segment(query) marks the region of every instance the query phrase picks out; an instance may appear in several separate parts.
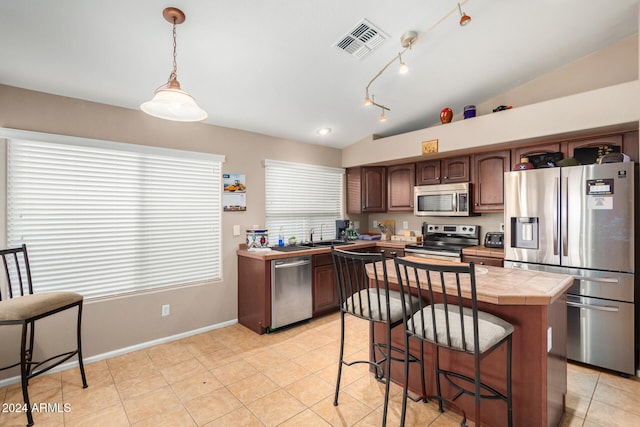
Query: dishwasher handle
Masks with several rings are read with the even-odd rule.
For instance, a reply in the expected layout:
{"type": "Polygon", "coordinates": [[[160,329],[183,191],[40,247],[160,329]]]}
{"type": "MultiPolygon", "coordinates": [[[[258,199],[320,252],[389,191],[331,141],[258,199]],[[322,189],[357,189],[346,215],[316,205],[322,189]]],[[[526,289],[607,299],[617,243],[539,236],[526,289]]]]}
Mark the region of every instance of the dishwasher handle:
{"type": "Polygon", "coordinates": [[[311,260],[301,260],[299,261],[289,262],[285,262],[278,264],[274,265],[276,269],[288,268],[292,268],[306,265],[310,264],[311,260]]]}

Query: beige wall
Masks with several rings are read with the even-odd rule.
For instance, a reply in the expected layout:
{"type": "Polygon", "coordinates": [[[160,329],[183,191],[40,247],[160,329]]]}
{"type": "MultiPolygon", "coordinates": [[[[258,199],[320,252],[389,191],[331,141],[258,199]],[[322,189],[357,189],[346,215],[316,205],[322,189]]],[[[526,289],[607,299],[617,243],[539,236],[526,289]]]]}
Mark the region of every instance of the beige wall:
{"type": "MultiPolygon", "coordinates": [[[[265,158],[338,167],[341,163],[341,150],[295,142],[253,133],[198,123],[178,123],[156,119],[138,111],[46,94],[0,85],[0,127],[74,136],[226,155],[223,172],[247,174],[247,212],[222,212],[222,250],[223,280],[218,283],[145,293],[132,296],[85,302],[83,330],[85,358],[98,355],[161,338],[237,320],[237,266],[235,250],[244,240],[244,230],[254,224],[264,225],[265,213],[263,162],[265,158]],[[171,315],[164,318],[160,316],[162,304],[171,304],[171,315]],[[235,224],[240,225],[242,236],[234,237],[232,232],[235,224]]],[[[48,351],[59,348],[70,339],[69,334],[61,335],[52,323],[41,327],[38,346],[48,351]]],[[[17,357],[17,349],[6,345],[8,333],[4,327],[0,332],[0,367],[17,357]]],[[[2,154],[0,178],[4,180],[6,175],[5,160],[2,154]]],[[[6,241],[3,231],[0,238],[3,248],[6,241]]],[[[17,374],[4,372],[2,378],[17,374]]],[[[55,325],[62,326],[65,322],[58,320],[55,325]]],[[[2,153],[6,146],[2,142],[2,153]]],[[[3,201],[2,210],[7,209],[3,201]]]]}

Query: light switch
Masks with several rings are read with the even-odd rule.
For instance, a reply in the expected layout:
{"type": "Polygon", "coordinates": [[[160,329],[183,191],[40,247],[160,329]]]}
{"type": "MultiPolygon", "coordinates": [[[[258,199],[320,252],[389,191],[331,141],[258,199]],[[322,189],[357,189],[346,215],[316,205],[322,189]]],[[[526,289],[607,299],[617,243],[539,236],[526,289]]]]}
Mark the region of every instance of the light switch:
{"type": "Polygon", "coordinates": [[[358,221],[354,221],[354,229],[356,229],[356,230],[360,228],[360,222],[358,221]]]}
{"type": "Polygon", "coordinates": [[[552,349],[552,327],[548,327],[547,334],[547,352],[550,352],[552,349]]]}
{"type": "Polygon", "coordinates": [[[239,236],[240,234],[240,226],[238,225],[234,225],[233,228],[233,236],[239,236]]]}
{"type": "Polygon", "coordinates": [[[374,220],[373,223],[373,228],[377,228],[379,224],[377,220],[374,220]]]}

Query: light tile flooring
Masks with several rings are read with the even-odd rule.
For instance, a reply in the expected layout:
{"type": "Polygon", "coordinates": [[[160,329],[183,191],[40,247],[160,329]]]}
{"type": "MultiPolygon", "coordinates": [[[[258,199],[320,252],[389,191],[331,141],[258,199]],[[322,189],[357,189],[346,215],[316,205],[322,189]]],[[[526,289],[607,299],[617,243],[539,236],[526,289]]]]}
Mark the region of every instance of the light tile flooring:
{"type": "MultiPolygon", "coordinates": [[[[380,426],[382,417],[383,385],[374,380],[365,364],[344,368],[339,407],[332,405],[337,368],[339,317],[336,313],[287,330],[260,336],[239,325],[224,328],[86,365],[89,388],[82,389],[78,368],[36,378],[29,384],[32,403],[49,403],[52,410],[34,413],[36,426],[283,426],[380,426]]],[[[561,426],[589,426],[640,425],[640,381],[571,364],[568,373],[567,413],[561,426]]],[[[441,415],[434,404],[410,403],[406,425],[443,427],[459,425],[459,418],[449,411],[441,415]]],[[[346,354],[352,357],[367,358],[368,326],[364,321],[348,317],[346,354]]],[[[401,388],[392,384],[388,426],[400,425],[401,388]]],[[[22,399],[19,383],[0,389],[0,400],[5,410],[22,399]]],[[[0,426],[25,425],[27,416],[20,412],[1,412],[0,426]]]]}

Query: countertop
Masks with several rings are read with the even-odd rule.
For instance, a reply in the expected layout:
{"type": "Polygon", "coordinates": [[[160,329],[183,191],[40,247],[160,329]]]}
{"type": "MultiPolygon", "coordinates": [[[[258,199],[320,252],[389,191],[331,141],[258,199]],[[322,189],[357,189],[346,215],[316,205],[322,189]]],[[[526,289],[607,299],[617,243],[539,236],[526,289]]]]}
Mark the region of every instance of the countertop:
{"type": "MultiPolygon", "coordinates": [[[[503,268],[488,266],[476,266],[476,289],[478,301],[501,305],[549,305],[566,292],[573,282],[573,276],[560,274],[503,268]]],[[[397,283],[397,278],[393,260],[388,260],[387,264],[388,276],[390,283],[397,283]]],[[[405,257],[411,261],[441,263],[450,261],[432,260],[415,257],[405,257]]],[[[466,288],[470,287],[467,281],[466,288]]],[[[470,299],[470,290],[467,295],[470,299]]]]}
{"type": "Polygon", "coordinates": [[[462,250],[463,255],[477,256],[495,258],[504,259],[504,248],[488,248],[479,244],[478,246],[474,246],[466,248],[462,250]]]}
{"type": "MultiPolygon", "coordinates": [[[[268,250],[250,251],[246,249],[239,249],[236,251],[237,255],[256,259],[267,260],[287,258],[301,256],[308,256],[326,253],[330,253],[332,247],[328,246],[323,246],[312,248],[288,252],[283,252],[275,250],[268,250]]],[[[344,250],[379,247],[390,248],[404,249],[406,242],[387,240],[355,240],[345,245],[335,246],[344,250]]]]}

